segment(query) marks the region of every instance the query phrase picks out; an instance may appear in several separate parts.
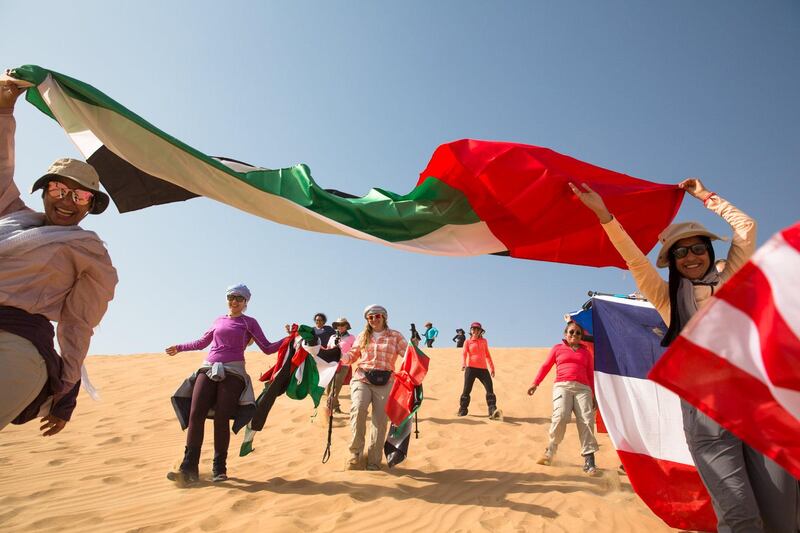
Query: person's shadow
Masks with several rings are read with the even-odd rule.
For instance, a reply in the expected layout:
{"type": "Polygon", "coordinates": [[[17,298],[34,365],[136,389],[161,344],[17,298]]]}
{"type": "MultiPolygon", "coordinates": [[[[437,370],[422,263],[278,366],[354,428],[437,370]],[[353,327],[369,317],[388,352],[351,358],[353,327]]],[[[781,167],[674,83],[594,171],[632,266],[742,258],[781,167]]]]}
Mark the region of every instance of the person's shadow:
{"type": "Polygon", "coordinates": [[[558,513],[546,507],[509,500],[508,494],[529,494],[555,491],[566,493],[581,491],[602,495],[609,491],[603,479],[572,475],[551,475],[533,472],[527,473],[458,469],[450,469],[432,472],[396,467],[383,473],[397,478],[397,484],[386,486],[365,482],[343,481],[317,481],[305,479],[293,480],[277,477],[264,481],[254,481],[231,477],[224,486],[252,493],[264,491],[280,494],[293,494],[306,496],[346,494],[358,501],[368,502],[387,497],[398,500],[420,500],[431,503],[454,505],[494,507],[530,513],[548,518],[556,518],[558,513]],[[419,488],[402,482],[406,478],[427,484],[419,488]]]}

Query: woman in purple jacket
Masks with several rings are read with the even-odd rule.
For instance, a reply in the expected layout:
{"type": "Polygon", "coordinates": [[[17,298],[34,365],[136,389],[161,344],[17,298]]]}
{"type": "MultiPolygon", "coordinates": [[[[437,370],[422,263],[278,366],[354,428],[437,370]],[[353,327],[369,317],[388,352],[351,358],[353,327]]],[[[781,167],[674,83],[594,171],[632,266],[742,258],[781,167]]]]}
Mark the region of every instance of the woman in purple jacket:
{"type": "Polygon", "coordinates": [[[177,472],[170,472],[167,477],[184,485],[197,482],[199,478],[199,461],[204,432],[204,422],[207,417],[214,419],[214,456],[212,482],[227,480],[226,458],[230,439],[230,419],[234,420],[233,431],[238,432],[252,417],[255,405],[255,398],[251,381],[245,369],[244,350],[253,340],[265,354],[275,353],[283,340],[271,343],[267,340],[256,320],[243,314],[251,297],[249,290],[244,284],[229,287],[226,292],[229,314],[217,318],[210,329],[199,340],[166,348],[166,353],[171,356],[183,351],[204,349],[211,343],[211,348],[205,360],[198,370],[183,383],[172,398],[173,406],[183,429],[188,428],[184,458],[177,472]]]}

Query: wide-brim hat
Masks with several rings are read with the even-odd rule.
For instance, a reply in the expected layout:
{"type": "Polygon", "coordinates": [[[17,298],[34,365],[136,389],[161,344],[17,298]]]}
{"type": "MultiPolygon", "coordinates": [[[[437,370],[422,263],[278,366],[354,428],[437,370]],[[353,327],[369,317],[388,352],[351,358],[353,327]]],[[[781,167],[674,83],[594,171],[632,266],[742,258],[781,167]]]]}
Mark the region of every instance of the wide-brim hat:
{"type": "Polygon", "coordinates": [[[474,322],[470,325],[470,329],[475,328],[477,328],[481,330],[481,332],[485,332],[480,322],[474,322]]]}
{"type": "Polygon", "coordinates": [[[337,328],[342,325],[345,325],[347,330],[351,330],[351,326],[347,318],[341,317],[332,323],[333,328],[337,328]]]}
{"type": "Polygon", "coordinates": [[[658,239],[662,246],[658,254],[656,266],[660,268],[668,267],[669,263],[668,255],[671,248],[676,242],[682,239],[695,236],[705,236],[712,240],[728,240],[711,232],[698,222],[690,221],[686,222],[672,224],[666,228],[659,234],[658,239]]]}
{"type": "Polygon", "coordinates": [[[99,176],[94,167],[89,164],[79,160],[70,158],[63,158],[57,160],[51,164],[46,173],[35,182],[31,189],[32,193],[39,189],[44,189],[49,181],[56,180],[60,177],[68,178],[76,182],[94,194],[92,205],[89,213],[94,214],[100,214],[108,207],[110,199],[106,193],[100,190],[100,183],[99,176]]]}

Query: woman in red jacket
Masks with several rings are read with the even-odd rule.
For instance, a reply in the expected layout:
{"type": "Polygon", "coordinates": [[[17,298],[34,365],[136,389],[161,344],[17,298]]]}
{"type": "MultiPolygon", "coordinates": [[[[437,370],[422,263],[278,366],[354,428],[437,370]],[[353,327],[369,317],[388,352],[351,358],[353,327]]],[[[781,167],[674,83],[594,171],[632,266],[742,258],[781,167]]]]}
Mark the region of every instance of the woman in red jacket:
{"type": "Polygon", "coordinates": [[[568,421],[574,411],[581,445],[581,454],[585,460],[583,471],[591,475],[595,474],[597,469],[595,464],[594,453],[598,451],[598,445],[594,433],[593,364],[593,358],[588,349],[582,344],[583,330],[575,321],[569,321],[565,329],[563,341],[552,348],[547,358],[541,367],[527,393],[533,395],[554,364],[556,365],[556,376],[553,388],[553,410],[552,421],[549,433],[549,443],[543,456],[536,462],[543,465],[550,465],[560,443],[563,439],[568,421]]]}
{"type": "Polygon", "coordinates": [[[460,407],[457,416],[467,416],[470,400],[470,395],[475,379],[479,379],[486,391],[486,400],[490,417],[494,417],[499,412],[496,406],[496,397],[493,391],[492,378],[495,374],[494,366],[489,352],[487,340],[482,336],[485,331],[479,322],[472,322],[470,329],[470,338],[464,343],[462,371],[464,371],[464,386],[460,400],[460,407]]]}

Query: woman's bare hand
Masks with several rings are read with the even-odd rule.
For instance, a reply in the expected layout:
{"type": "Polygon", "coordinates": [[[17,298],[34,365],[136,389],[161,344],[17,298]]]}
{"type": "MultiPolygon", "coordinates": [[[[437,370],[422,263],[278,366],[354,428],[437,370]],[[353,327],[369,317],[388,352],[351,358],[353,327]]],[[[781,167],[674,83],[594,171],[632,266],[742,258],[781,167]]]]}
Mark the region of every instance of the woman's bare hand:
{"type": "Polygon", "coordinates": [[[612,216],[608,210],[601,196],[590,188],[586,183],[582,184],[583,189],[581,189],[572,183],[570,181],[569,186],[573,192],[584,205],[594,212],[601,224],[604,224],[608,222],[612,219],[612,216]]]}

